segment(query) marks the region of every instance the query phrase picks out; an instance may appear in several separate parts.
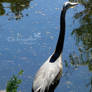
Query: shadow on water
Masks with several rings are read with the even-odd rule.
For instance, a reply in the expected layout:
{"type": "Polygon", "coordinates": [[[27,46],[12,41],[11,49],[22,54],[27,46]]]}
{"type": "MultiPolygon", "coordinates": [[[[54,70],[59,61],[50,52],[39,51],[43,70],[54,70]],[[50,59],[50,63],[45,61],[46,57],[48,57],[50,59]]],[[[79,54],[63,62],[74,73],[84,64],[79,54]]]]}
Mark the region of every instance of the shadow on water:
{"type": "MultiPolygon", "coordinates": [[[[10,16],[10,18],[9,19],[15,18],[17,21],[17,19],[21,19],[23,17],[23,13],[21,12],[25,9],[28,9],[30,4],[30,1],[33,1],[31,0],[0,0],[0,16],[5,15],[10,16]],[[8,7],[9,11],[8,12],[6,11],[8,7]],[[4,6],[4,3],[6,3],[8,4],[4,6]],[[13,16],[12,18],[11,16],[12,14],[13,16]]],[[[28,14],[25,15],[28,16],[28,14]]]]}

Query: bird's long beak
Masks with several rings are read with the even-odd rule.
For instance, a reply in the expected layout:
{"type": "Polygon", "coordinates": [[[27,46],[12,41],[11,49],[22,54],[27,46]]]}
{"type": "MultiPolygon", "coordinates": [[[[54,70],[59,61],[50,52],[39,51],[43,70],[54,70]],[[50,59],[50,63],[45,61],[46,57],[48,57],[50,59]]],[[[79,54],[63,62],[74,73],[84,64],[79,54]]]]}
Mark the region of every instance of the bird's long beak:
{"type": "Polygon", "coordinates": [[[80,3],[75,2],[77,3],[71,3],[71,8],[73,8],[80,3]]]}

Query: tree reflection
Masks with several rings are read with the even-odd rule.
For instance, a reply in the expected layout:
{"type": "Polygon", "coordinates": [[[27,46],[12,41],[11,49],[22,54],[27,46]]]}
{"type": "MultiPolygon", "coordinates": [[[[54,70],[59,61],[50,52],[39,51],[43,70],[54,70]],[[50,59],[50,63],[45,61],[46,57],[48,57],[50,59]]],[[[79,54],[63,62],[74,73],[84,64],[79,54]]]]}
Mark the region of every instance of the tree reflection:
{"type": "Polygon", "coordinates": [[[22,10],[23,12],[23,10],[28,8],[31,0],[0,0],[0,16],[1,16],[5,14],[9,16],[10,13],[13,13],[15,17],[15,19],[21,19],[19,18],[23,17],[22,10]],[[9,12],[6,14],[5,10],[6,12],[6,8],[9,8],[11,12],[9,12]],[[4,8],[4,3],[6,3],[10,6],[7,7],[6,5],[4,8]]]}
{"type": "Polygon", "coordinates": [[[72,61],[73,66],[75,63],[75,62],[79,65],[88,65],[89,70],[92,71],[92,7],[91,3],[92,5],[92,0],[80,0],[82,1],[78,0],[69,0],[72,1],[77,1],[81,3],[84,7],[84,10],[80,12],[76,13],[74,17],[80,21],[80,26],[72,31],[72,35],[74,35],[76,40],[76,44],[78,47],[80,54],[78,57],[77,54],[75,58],[72,53],[70,56],[70,59],[74,59],[72,61]]]}
{"type": "MultiPolygon", "coordinates": [[[[80,26],[77,28],[73,30],[71,36],[72,34],[75,38],[77,47],[78,47],[79,54],[75,52],[74,52],[69,55],[69,60],[70,58],[71,63],[74,67],[83,66],[88,66],[89,71],[92,72],[92,0],[68,0],[71,1],[75,1],[73,2],[77,1],[83,5],[84,9],[84,10],[75,14],[74,17],[76,20],[79,20],[80,26]]],[[[89,92],[92,92],[92,75],[91,77],[88,84],[85,85],[90,89],[89,92]]]]}
{"type": "Polygon", "coordinates": [[[92,57],[90,55],[90,51],[86,52],[84,52],[80,53],[79,57],[78,55],[75,54],[77,53],[70,54],[69,59],[70,57],[71,64],[75,66],[78,66],[83,65],[81,66],[85,65],[83,66],[88,65],[89,71],[92,72],[92,57]]]}
{"type": "Polygon", "coordinates": [[[0,2],[0,15],[4,15],[5,13],[5,11],[3,6],[0,2]]]}
{"type": "Polygon", "coordinates": [[[89,92],[92,92],[92,77],[91,77],[89,82],[86,86],[90,88],[89,92]]]}

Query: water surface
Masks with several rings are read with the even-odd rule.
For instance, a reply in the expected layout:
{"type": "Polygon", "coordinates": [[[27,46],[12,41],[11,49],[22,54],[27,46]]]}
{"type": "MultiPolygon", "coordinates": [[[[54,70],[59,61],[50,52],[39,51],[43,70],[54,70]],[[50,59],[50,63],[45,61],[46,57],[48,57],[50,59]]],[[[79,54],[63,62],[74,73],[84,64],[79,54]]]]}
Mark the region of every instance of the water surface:
{"type": "MultiPolygon", "coordinates": [[[[7,82],[10,78],[12,75],[18,73],[23,68],[24,72],[22,76],[21,75],[22,82],[18,90],[21,90],[21,92],[31,92],[32,82],[35,74],[37,70],[44,62],[53,52],[55,48],[58,37],[59,31],[60,13],[63,5],[66,0],[52,0],[38,0],[32,0],[34,1],[26,0],[1,0],[0,3],[0,90],[5,90],[7,82]]],[[[81,1],[79,5],[73,9],[69,9],[67,12],[66,17],[66,31],[64,47],[63,54],[63,76],[58,86],[55,91],[56,92],[92,92],[92,29],[92,4],[91,6],[92,2],[91,0],[84,0],[86,1],[81,1]]],[[[70,0],[73,1],[77,1],[75,0],[70,0]]]]}

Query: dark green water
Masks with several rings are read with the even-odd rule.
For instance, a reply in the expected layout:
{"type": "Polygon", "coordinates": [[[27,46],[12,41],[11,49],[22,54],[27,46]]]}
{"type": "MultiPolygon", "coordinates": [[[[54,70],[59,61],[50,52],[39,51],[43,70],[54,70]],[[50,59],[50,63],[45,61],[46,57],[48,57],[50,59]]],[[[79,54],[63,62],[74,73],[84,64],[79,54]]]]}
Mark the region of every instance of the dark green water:
{"type": "MultiPolygon", "coordinates": [[[[21,76],[22,82],[18,90],[21,90],[21,92],[31,92],[32,82],[35,74],[38,69],[44,62],[53,52],[58,38],[59,28],[59,21],[60,14],[63,4],[63,3],[68,0],[32,0],[34,1],[26,0],[0,0],[0,90],[5,90],[7,82],[13,74],[17,74],[22,68],[24,71],[23,75],[21,76]]],[[[76,7],[67,11],[66,18],[66,33],[64,46],[63,55],[63,76],[58,86],[55,91],[56,92],[92,92],[92,0],[83,0],[78,2],[81,3],[76,7]]],[[[69,0],[72,1],[79,1],[77,0],[69,0]]]]}

